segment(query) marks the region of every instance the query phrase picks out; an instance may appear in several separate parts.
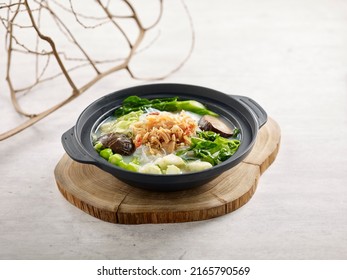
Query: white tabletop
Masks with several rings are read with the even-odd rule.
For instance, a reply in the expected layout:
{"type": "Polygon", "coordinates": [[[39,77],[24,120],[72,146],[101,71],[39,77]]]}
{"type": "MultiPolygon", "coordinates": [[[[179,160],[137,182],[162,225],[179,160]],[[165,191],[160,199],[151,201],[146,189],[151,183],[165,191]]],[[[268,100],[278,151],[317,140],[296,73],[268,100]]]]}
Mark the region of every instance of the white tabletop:
{"type": "MultiPolygon", "coordinates": [[[[132,79],[125,71],[118,72],[103,79],[75,100],[24,131],[0,143],[0,259],[347,259],[347,4],[344,0],[244,1],[209,1],[185,0],[195,27],[195,46],[192,55],[182,69],[160,82],[186,83],[209,87],[230,94],[246,95],[257,101],[281,127],[282,141],[277,159],[261,177],[255,194],[245,206],[227,215],[206,221],[172,224],[121,225],[104,222],[88,215],[65,200],[56,187],[53,170],[64,153],[60,140],[61,134],[74,125],[81,111],[97,98],[116,90],[149,82],[132,79]]],[[[151,77],[173,68],[186,53],[189,47],[189,26],[181,3],[164,5],[164,20],[161,29],[163,47],[152,45],[155,50],[150,57],[136,60],[132,68],[144,76],[151,77]]],[[[0,96],[1,132],[25,120],[12,109],[4,72],[5,60],[1,59],[0,96]]],[[[50,96],[58,96],[65,90],[62,84],[47,85],[42,87],[50,96]]],[[[13,65],[22,73],[17,80],[26,80],[26,68],[18,61],[13,65]]],[[[86,74],[75,77],[82,85],[91,77],[86,74]]],[[[30,108],[42,105],[27,98],[26,105],[30,108]]],[[[4,59],[5,55],[2,43],[0,53],[4,59]]],[[[150,9],[143,12],[149,14],[154,11],[150,9]]],[[[3,27],[0,36],[4,38],[3,27]]]]}

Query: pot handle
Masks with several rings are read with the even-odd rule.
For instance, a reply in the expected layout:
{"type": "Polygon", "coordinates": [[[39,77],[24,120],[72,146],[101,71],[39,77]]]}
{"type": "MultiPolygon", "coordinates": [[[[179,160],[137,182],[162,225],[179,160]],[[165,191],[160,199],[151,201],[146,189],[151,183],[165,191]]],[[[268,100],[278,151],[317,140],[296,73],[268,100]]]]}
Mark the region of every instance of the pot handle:
{"type": "Polygon", "coordinates": [[[268,117],[266,112],[257,102],[250,98],[245,96],[233,95],[233,97],[237,99],[239,101],[247,106],[255,115],[258,122],[259,128],[261,128],[267,121],[268,117]]]}
{"type": "Polygon", "coordinates": [[[83,151],[80,146],[75,137],[74,132],[75,127],[72,127],[63,134],[61,138],[62,143],[63,147],[68,155],[75,161],[82,163],[91,164],[95,164],[95,162],[89,155],[84,152],[83,151]]]}

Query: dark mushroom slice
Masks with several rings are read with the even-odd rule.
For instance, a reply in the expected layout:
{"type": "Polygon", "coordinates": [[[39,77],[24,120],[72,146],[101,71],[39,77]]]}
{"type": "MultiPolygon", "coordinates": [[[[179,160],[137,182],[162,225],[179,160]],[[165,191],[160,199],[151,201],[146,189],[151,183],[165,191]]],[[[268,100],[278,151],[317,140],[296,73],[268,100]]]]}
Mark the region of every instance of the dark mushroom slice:
{"type": "Polygon", "coordinates": [[[103,135],[97,140],[101,142],[104,147],[111,148],[114,153],[118,153],[118,154],[127,156],[133,154],[136,148],[133,142],[130,138],[123,134],[119,133],[110,133],[103,135]]]}
{"type": "Polygon", "coordinates": [[[230,137],[234,134],[234,129],[227,125],[224,121],[219,118],[212,116],[208,115],[204,115],[199,121],[198,125],[201,130],[206,131],[211,131],[215,132],[219,134],[223,137],[230,137]]]}

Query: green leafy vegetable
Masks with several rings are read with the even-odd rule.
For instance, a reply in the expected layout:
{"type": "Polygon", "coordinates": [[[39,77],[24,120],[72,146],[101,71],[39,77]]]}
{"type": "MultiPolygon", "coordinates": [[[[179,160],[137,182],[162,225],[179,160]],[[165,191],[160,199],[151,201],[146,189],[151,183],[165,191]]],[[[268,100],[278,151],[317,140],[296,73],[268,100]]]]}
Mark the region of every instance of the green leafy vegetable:
{"type": "Polygon", "coordinates": [[[137,110],[139,111],[133,111],[120,117],[113,121],[106,122],[100,126],[100,131],[104,134],[108,133],[113,132],[121,133],[127,135],[131,134],[131,130],[130,127],[133,123],[138,121],[143,112],[142,110],[137,110]]]}
{"type": "Polygon", "coordinates": [[[197,157],[204,161],[211,163],[213,166],[218,164],[226,160],[232,156],[238,149],[240,145],[240,140],[236,139],[231,139],[225,138],[214,132],[210,131],[202,131],[198,133],[198,137],[191,137],[191,144],[188,149],[180,151],[176,154],[186,160],[192,160],[197,157]]]}
{"type": "Polygon", "coordinates": [[[150,100],[145,98],[141,98],[137,96],[130,96],[123,101],[122,106],[115,111],[115,115],[118,117],[122,116],[134,111],[145,110],[149,108],[153,108],[162,111],[169,111],[171,112],[183,110],[189,111],[201,115],[208,115],[217,116],[219,115],[207,109],[204,105],[199,102],[193,100],[189,100],[179,101],[177,97],[168,98],[152,99],[150,100]]]}

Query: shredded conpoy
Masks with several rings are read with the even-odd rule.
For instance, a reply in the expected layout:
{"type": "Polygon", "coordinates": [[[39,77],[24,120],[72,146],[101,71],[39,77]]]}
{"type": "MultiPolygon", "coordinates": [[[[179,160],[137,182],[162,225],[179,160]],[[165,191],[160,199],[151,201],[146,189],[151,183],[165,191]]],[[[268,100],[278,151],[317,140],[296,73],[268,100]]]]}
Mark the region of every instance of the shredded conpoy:
{"type": "Polygon", "coordinates": [[[132,126],[133,134],[135,137],[134,142],[136,147],[143,145],[148,146],[150,153],[153,154],[161,153],[163,149],[168,153],[172,153],[174,151],[180,146],[190,145],[190,137],[196,135],[197,125],[195,120],[183,111],[178,114],[176,114],[165,112],[153,112],[146,115],[144,119],[134,123],[132,126]]]}

